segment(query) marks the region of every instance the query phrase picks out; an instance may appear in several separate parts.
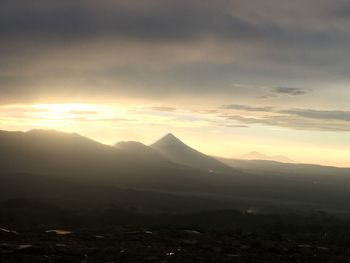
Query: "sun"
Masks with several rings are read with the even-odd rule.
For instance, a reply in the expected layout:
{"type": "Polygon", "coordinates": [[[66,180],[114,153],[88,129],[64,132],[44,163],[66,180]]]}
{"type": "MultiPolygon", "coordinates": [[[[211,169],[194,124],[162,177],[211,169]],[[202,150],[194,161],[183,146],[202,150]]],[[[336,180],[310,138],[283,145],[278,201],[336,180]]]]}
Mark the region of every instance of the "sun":
{"type": "Polygon", "coordinates": [[[60,104],[36,104],[32,105],[33,112],[31,113],[31,117],[33,126],[45,128],[49,128],[60,129],[64,130],[69,129],[76,128],[78,120],[88,119],[92,116],[96,117],[100,112],[100,108],[96,105],[91,104],[69,103],[64,103],[60,104]]]}
{"type": "Polygon", "coordinates": [[[126,114],[126,108],[120,107],[117,105],[86,104],[77,103],[63,103],[59,104],[36,104],[32,105],[32,116],[36,122],[49,127],[58,126],[58,127],[75,125],[83,123],[98,121],[120,117],[126,114]]]}

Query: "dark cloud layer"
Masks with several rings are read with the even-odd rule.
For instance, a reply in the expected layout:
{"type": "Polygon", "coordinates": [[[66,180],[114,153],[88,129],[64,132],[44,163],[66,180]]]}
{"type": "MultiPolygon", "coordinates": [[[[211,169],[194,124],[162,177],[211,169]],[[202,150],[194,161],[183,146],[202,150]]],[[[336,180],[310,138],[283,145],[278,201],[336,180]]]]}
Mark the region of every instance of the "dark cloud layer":
{"type": "Polygon", "coordinates": [[[277,1],[239,0],[137,0],[122,1],[102,0],[97,2],[93,0],[36,0],[32,1],[4,0],[0,4],[0,103],[18,102],[44,97],[82,98],[99,96],[111,98],[121,96],[163,98],[167,96],[188,95],[193,96],[197,94],[226,97],[241,96],[241,89],[232,87],[232,83],[247,83],[252,86],[280,87],[259,95],[269,97],[269,93],[291,95],[305,95],[312,90],[317,95],[317,90],[326,89],[330,86],[349,82],[350,36],[349,4],[344,0],[277,1]]]}
{"type": "Polygon", "coordinates": [[[239,37],[250,38],[265,34],[274,35],[280,31],[276,26],[260,27],[226,12],[224,1],[219,1],[215,5],[196,1],[156,1],[156,5],[149,1],[140,1],[139,5],[135,4],[133,8],[119,1],[112,2],[104,1],[97,3],[93,1],[60,1],[59,5],[51,1],[37,1],[34,5],[17,0],[11,1],[5,1],[1,4],[2,8],[0,19],[0,32],[2,37],[25,36],[48,38],[55,37],[67,40],[73,40],[79,38],[92,38],[99,37],[103,35],[135,38],[145,41],[176,41],[203,36],[208,34],[223,37],[239,37]],[[100,5],[106,7],[101,9],[100,5]]]}
{"type": "Polygon", "coordinates": [[[301,30],[287,30],[274,23],[258,24],[248,18],[240,18],[232,8],[239,8],[239,1],[210,1],[182,0],[172,1],[168,0],[160,1],[142,0],[138,3],[126,4],[121,1],[109,1],[103,0],[98,3],[91,1],[63,0],[58,3],[51,1],[43,1],[25,2],[18,0],[5,0],[1,2],[0,31],[2,37],[25,36],[47,38],[61,38],[65,40],[71,40],[82,38],[93,38],[103,36],[114,36],[135,38],[145,41],[177,41],[187,39],[191,39],[208,35],[221,38],[240,39],[253,39],[262,38],[287,42],[293,40],[297,42],[313,42],[319,40],[327,41],[329,37],[324,32],[308,32],[301,30]]]}

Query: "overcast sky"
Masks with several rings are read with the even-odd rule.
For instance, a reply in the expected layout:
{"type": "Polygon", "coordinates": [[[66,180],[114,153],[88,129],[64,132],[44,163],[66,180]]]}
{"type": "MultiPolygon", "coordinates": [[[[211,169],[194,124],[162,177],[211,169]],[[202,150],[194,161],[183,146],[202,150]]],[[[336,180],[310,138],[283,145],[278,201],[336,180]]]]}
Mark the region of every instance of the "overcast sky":
{"type": "Polygon", "coordinates": [[[297,161],[350,166],[350,37],[350,2],[345,0],[144,0],[113,1],[109,0],[31,0],[0,0],[0,129],[25,130],[37,127],[76,131],[105,143],[112,143],[119,140],[140,140],[148,144],[166,132],[172,131],[200,150],[216,155],[235,156],[255,149],[269,154],[284,154],[297,161]]]}

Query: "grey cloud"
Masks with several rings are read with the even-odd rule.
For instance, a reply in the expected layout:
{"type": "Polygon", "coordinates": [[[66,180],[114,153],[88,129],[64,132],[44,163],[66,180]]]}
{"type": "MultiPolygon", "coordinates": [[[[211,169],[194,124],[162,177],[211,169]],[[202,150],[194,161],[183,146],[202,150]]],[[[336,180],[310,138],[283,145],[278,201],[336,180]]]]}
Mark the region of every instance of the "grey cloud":
{"type": "MultiPolygon", "coordinates": [[[[271,111],[264,116],[246,117],[242,115],[223,113],[217,115],[228,121],[235,121],[240,123],[252,125],[253,124],[258,124],[271,126],[275,126],[294,129],[301,130],[335,131],[350,131],[350,111],[328,110],[300,109],[287,109],[289,110],[271,111]]],[[[227,125],[231,125],[231,123],[227,123],[227,125]]],[[[246,108],[244,106],[239,108],[246,108]]]]}
{"type": "Polygon", "coordinates": [[[324,110],[303,109],[292,109],[290,110],[279,111],[281,113],[298,116],[311,119],[330,120],[334,120],[341,121],[350,122],[350,111],[324,110]]]}
{"type": "Polygon", "coordinates": [[[350,5],[348,1],[342,1],[338,4],[336,4],[327,10],[327,14],[334,19],[346,19],[350,18],[350,5]]]}
{"type": "Polygon", "coordinates": [[[230,124],[226,124],[225,127],[234,128],[249,128],[249,126],[247,125],[240,125],[230,124]]]}
{"type": "MultiPolygon", "coordinates": [[[[278,110],[271,106],[254,107],[247,105],[229,104],[231,105],[224,105],[219,108],[222,109],[230,109],[246,111],[251,112],[263,112],[271,114],[262,118],[266,120],[271,118],[284,120],[284,118],[293,117],[298,117],[310,119],[329,121],[335,121],[350,122],[350,111],[338,110],[326,110],[304,109],[294,109],[278,110]]],[[[232,116],[238,119],[238,116],[228,114],[228,116],[232,116]]],[[[252,121],[255,122],[257,118],[253,118],[252,121]]],[[[247,121],[247,119],[244,120],[247,121]]]]}
{"type": "Polygon", "coordinates": [[[255,86],[275,87],[283,82],[287,87],[302,86],[306,89],[276,91],[272,93],[301,95],[309,87],[326,88],[331,84],[348,82],[350,36],[347,22],[340,19],[330,28],[328,6],[342,6],[343,0],[278,1],[236,0],[232,1],[222,0],[132,0],[126,1],[96,0],[37,0],[33,1],[3,0],[0,4],[0,87],[2,103],[57,97],[68,95],[73,98],[103,96],[111,98],[120,96],[161,98],[180,95],[202,95],[235,98],[243,94],[242,88],[233,87],[230,83],[240,82],[255,86]],[[306,10],[311,6],[315,7],[310,15],[306,10]],[[299,11],[304,19],[295,19],[299,11]],[[290,4],[293,12],[289,14],[290,4]]]}
{"type": "Polygon", "coordinates": [[[303,95],[311,91],[310,89],[297,88],[289,87],[276,87],[278,88],[273,88],[272,91],[274,93],[280,94],[284,94],[296,96],[299,95],[303,95]]]}
{"type": "MultiPolygon", "coordinates": [[[[84,1],[76,0],[62,0],[58,3],[51,1],[36,1],[32,4],[17,0],[3,0],[0,15],[0,34],[2,39],[10,37],[25,36],[32,38],[70,41],[100,37],[104,36],[134,38],[145,41],[179,41],[210,36],[216,38],[229,39],[236,42],[241,40],[256,41],[256,40],[273,42],[277,41],[281,44],[290,46],[291,42],[295,45],[305,44],[309,45],[325,45],[330,42],[334,42],[335,31],[329,32],[295,29],[281,26],[275,21],[266,21],[262,24],[249,17],[242,17],[240,13],[241,1],[226,1],[220,0],[213,2],[209,1],[185,0],[174,1],[168,0],[161,1],[143,0],[138,3],[134,2],[132,6],[119,1],[111,1],[103,0],[97,3],[91,0],[84,1]]],[[[252,7],[256,1],[252,1],[252,7]]]]}
{"type": "Polygon", "coordinates": [[[255,124],[280,127],[292,129],[297,130],[324,131],[341,131],[350,132],[350,123],[338,122],[328,122],[317,120],[305,118],[297,116],[289,115],[279,115],[260,117],[255,118],[236,115],[222,115],[221,117],[229,121],[236,121],[242,123],[250,125],[255,124]]]}
{"type": "Polygon", "coordinates": [[[228,105],[224,105],[219,108],[223,109],[227,109],[240,110],[246,111],[261,112],[271,112],[273,109],[274,108],[269,106],[261,107],[254,107],[246,105],[230,104],[228,105]]]}

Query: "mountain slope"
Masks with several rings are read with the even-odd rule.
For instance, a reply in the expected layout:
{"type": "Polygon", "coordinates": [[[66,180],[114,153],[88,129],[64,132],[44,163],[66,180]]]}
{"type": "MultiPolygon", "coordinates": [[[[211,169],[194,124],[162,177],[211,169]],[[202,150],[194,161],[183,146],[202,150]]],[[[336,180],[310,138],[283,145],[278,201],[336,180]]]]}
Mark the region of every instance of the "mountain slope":
{"type": "MultiPolygon", "coordinates": [[[[71,195],[68,199],[90,204],[92,200],[101,200],[104,204],[117,199],[122,203],[127,202],[134,194],[127,197],[117,196],[113,194],[116,188],[144,190],[165,194],[186,195],[190,199],[195,196],[216,200],[232,201],[248,207],[253,206],[304,207],[309,210],[309,204],[316,208],[327,206],[333,209],[348,207],[350,194],[345,186],[350,184],[350,176],[322,176],[318,175],[302,176],[289,175],[288,172],[295,172],[293,168],[284,169],[280,172],[246,173],[240,173],[233,168],[229,168],[227,173],[209,172],[208,169],[228,169],[222,163],[187,146],[173,136],[168,136],[151,147],[136,143],[127,143],[118,147],[104,145],[79,135],[52,131],[35,131],[27,132],[0,132],[0,195],[5,199],[28,197],[34,195],[41,200],[45,200],[49,198],[62,200],[71,195]],[[172,162],[158,155],[161,149],[172,162]],[[110,189],[108,196],[104,196],[106,187],[110,189]],[[177,165],[174,160],[183,163],[177,165]],[[203,170],[192,168],[197,166],[203,170]],[[288,176],[280,176],[283,172],[288,176]]],[[[154,198],[154,208],[161,207],[167,203],[164,199],[158,200],[154,198]]],[[[336,170],[329,169],[329,175],[337,175],[336,170]]],[[[181,198],[183,205],[187,204],[186,200],[181,198]]]]}
{"type": "Polygon", "coordinates": [[[152,163],[159,163],[157,164],[165,163],[169,165],[169,161],[170,162],[167,158],[157,151],[148,146],[147,146],[142,143],[135,141],[122,141],[115,144],[116,148],[121,150],[126,154],[145,160],[152,163]]]}
{"type": "Polygon", "coordinates": [[[221,162],[194,149],[190,147],[185,144],[171,133],[170,133],[165,136],[150,146],[153,149],[157,151],[173,162],[177,163],[205,171],[216,172],[233,172],[233,169],[221,162]]]}
{"type": "Polygon", "coordinates": [[[37,130],[33,130],[28,132],[10,132],[0,131],[0,167],[1,171],[21,172],[30,172],[42,174],[63,174],[67,175],[83,173],[104,173],[112,171],[116,167],[121,165],[126,166],[128,161],[120,151],[109,146],[104,145],[77,134],[71,134],[55,131],[37,130]]]}
{"type": "Polygon", "coordinates": [[[77,134],[71,134],[55,131],[36,130],[28,132],[10,132],[0,131],[0,173],[19,173],[34,174],[71,179],[78,182],[87,182],[98,185],[104,185],[138,189],[147,189],[176,192],[191,191],[201,192],[218,191],[231,180],[232,176],[222,176],[218,173],[215,179],[211,173],[169,161],[153,149],[138,143],[125,143],[116,147],[104,145],[77,134]]]}

